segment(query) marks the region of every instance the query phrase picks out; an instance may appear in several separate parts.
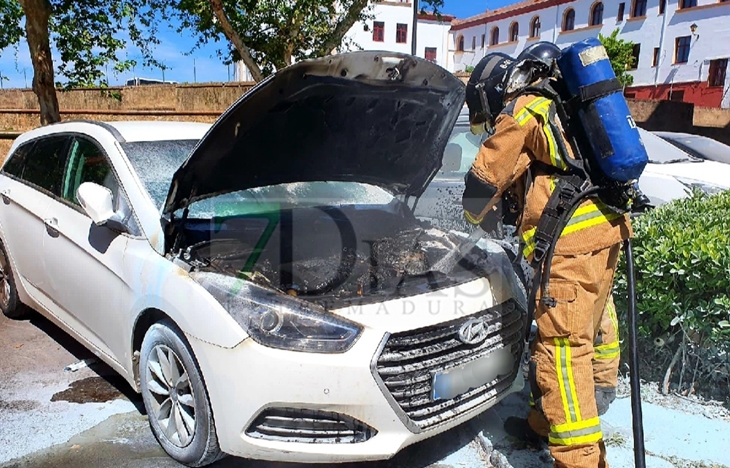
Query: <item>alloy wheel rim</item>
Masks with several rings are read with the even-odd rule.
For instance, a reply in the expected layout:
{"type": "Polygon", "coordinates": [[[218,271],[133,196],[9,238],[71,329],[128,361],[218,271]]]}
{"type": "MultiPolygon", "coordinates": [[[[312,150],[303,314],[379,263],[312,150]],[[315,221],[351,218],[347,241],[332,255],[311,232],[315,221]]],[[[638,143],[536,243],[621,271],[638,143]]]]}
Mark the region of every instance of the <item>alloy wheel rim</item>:
{"type": "Polygon", "coordinates": [[[168,440],[174,445],[181,448],[188,446],[194,438],[196,425],[195,402],[195,396],[186,370],[177,354],[167,346],[158,343],[151,351],[146,368],[149,394],[152,409],[150,417],[155,417],[162,431],[168,440]]]}
{"type": "Polygon", "coordinates": [[[0,251],[0,307],[2,307],[2,310],[6,310],[9,303],[10,296],[11,290],[10,283],[7,272],[8,272],[7,260],[5,256],[4,252],[0,251]]]}

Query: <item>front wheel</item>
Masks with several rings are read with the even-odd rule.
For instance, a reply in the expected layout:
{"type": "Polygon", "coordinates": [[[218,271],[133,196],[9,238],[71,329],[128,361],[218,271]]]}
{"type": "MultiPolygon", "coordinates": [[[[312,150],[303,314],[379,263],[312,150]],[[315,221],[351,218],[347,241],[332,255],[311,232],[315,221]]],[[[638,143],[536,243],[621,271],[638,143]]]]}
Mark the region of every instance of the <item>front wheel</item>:
{"type": "Polygon", "coordinates": [[[171,321],[163,321],[152,325],[146,334],[141,347],[140,372],[141,393],[148,416],[151,429],[160,444],[170,457],[190,467],[201,467],[214,462],[224,456],[219,447],[214,424],[213,416],[204,382],[194,357],[182,333],[171,321]]]}
{"type": "Polygon", "coordinates": [[[0,241],[0,309],[5,316],[12,319],[21,319],[26,317],[31,309],[21,303],[18,297],[16,282],[11,266],[11,263],[4,246],[0,241]]]}

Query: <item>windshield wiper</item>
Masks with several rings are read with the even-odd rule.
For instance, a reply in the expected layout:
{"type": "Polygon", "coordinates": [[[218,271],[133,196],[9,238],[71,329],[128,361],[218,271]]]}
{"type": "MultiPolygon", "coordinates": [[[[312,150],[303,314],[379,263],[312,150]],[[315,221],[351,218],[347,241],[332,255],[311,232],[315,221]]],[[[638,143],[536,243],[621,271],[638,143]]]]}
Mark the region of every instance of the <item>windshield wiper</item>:
{"type": "Polygon", "coordinates": [[[702,159],[694,158],[675,158],[677,159],[666,160],[668,161],[663,161],[649,160],[650,163],[659,164],[669,164],[685,162],[690,162],[694,163],[699,162],[703,162],[703,160],[702,159]]]}

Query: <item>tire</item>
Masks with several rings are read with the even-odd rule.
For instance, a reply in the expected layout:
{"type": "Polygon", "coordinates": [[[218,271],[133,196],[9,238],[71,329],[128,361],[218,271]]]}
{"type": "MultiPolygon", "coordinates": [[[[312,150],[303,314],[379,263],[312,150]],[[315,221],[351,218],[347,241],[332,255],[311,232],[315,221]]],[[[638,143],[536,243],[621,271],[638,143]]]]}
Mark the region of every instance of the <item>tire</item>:
{"type": "Polygon", "coordinates": [[[170,320],[164,320],[151,326],[143,339],[139,371],[142,397],[152,431],[159,443],[171,458],[190,467],[203,467],[225,457],[219,447],[213,417],[205,384],[196,361],[188,344],[181,331],[170,320]]]}
{"type": "Polygon", "coordinates": [[[5,316],[12,319],[22,319],[27,317],[30,312],[30,308],[21,303],[18,296],[14,274],[12,270],[11,262],[9,257],[2,242],[0,242],[0,309],[5,316]]]}

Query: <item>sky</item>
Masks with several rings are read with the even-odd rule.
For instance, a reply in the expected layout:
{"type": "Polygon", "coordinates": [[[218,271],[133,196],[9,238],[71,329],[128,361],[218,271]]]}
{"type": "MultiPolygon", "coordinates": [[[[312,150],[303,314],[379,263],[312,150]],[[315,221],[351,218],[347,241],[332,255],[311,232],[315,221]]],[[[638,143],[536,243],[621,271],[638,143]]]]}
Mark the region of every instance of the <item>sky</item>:
{"type": "MultiPolygon", "coordinates": [[[[182,82],[223,82],[233,79],[233,69],[223,64],[216,55],[217,45],[209,45],[188,55],[194,43],[193,36],[177,34],[173,31],[163,30],[160,35],[161,43],[155,49],[155,57],[169,67],[164,73],[164,79],[182,82]]],[[[31,86],[33,71],[26,42],[22,41],[17,48],[11,47],[0,51],[0,85],[5,88],[22,88],[31,86]]],[[[492,10],[516,2],[516,0],[444,0],[443,13],[453,15],[460,19],[482,13],[487,9],[492,10]]],[[[163,79],[162,70],[138,67],[134,70],[115,76],[110,65],[108,80],[111,85],[122,85],[126,80],[136,76],[148,78],[163,79]]],[[[120,58],[139,59],[139,52],[130,48],[120,58]]]]}

